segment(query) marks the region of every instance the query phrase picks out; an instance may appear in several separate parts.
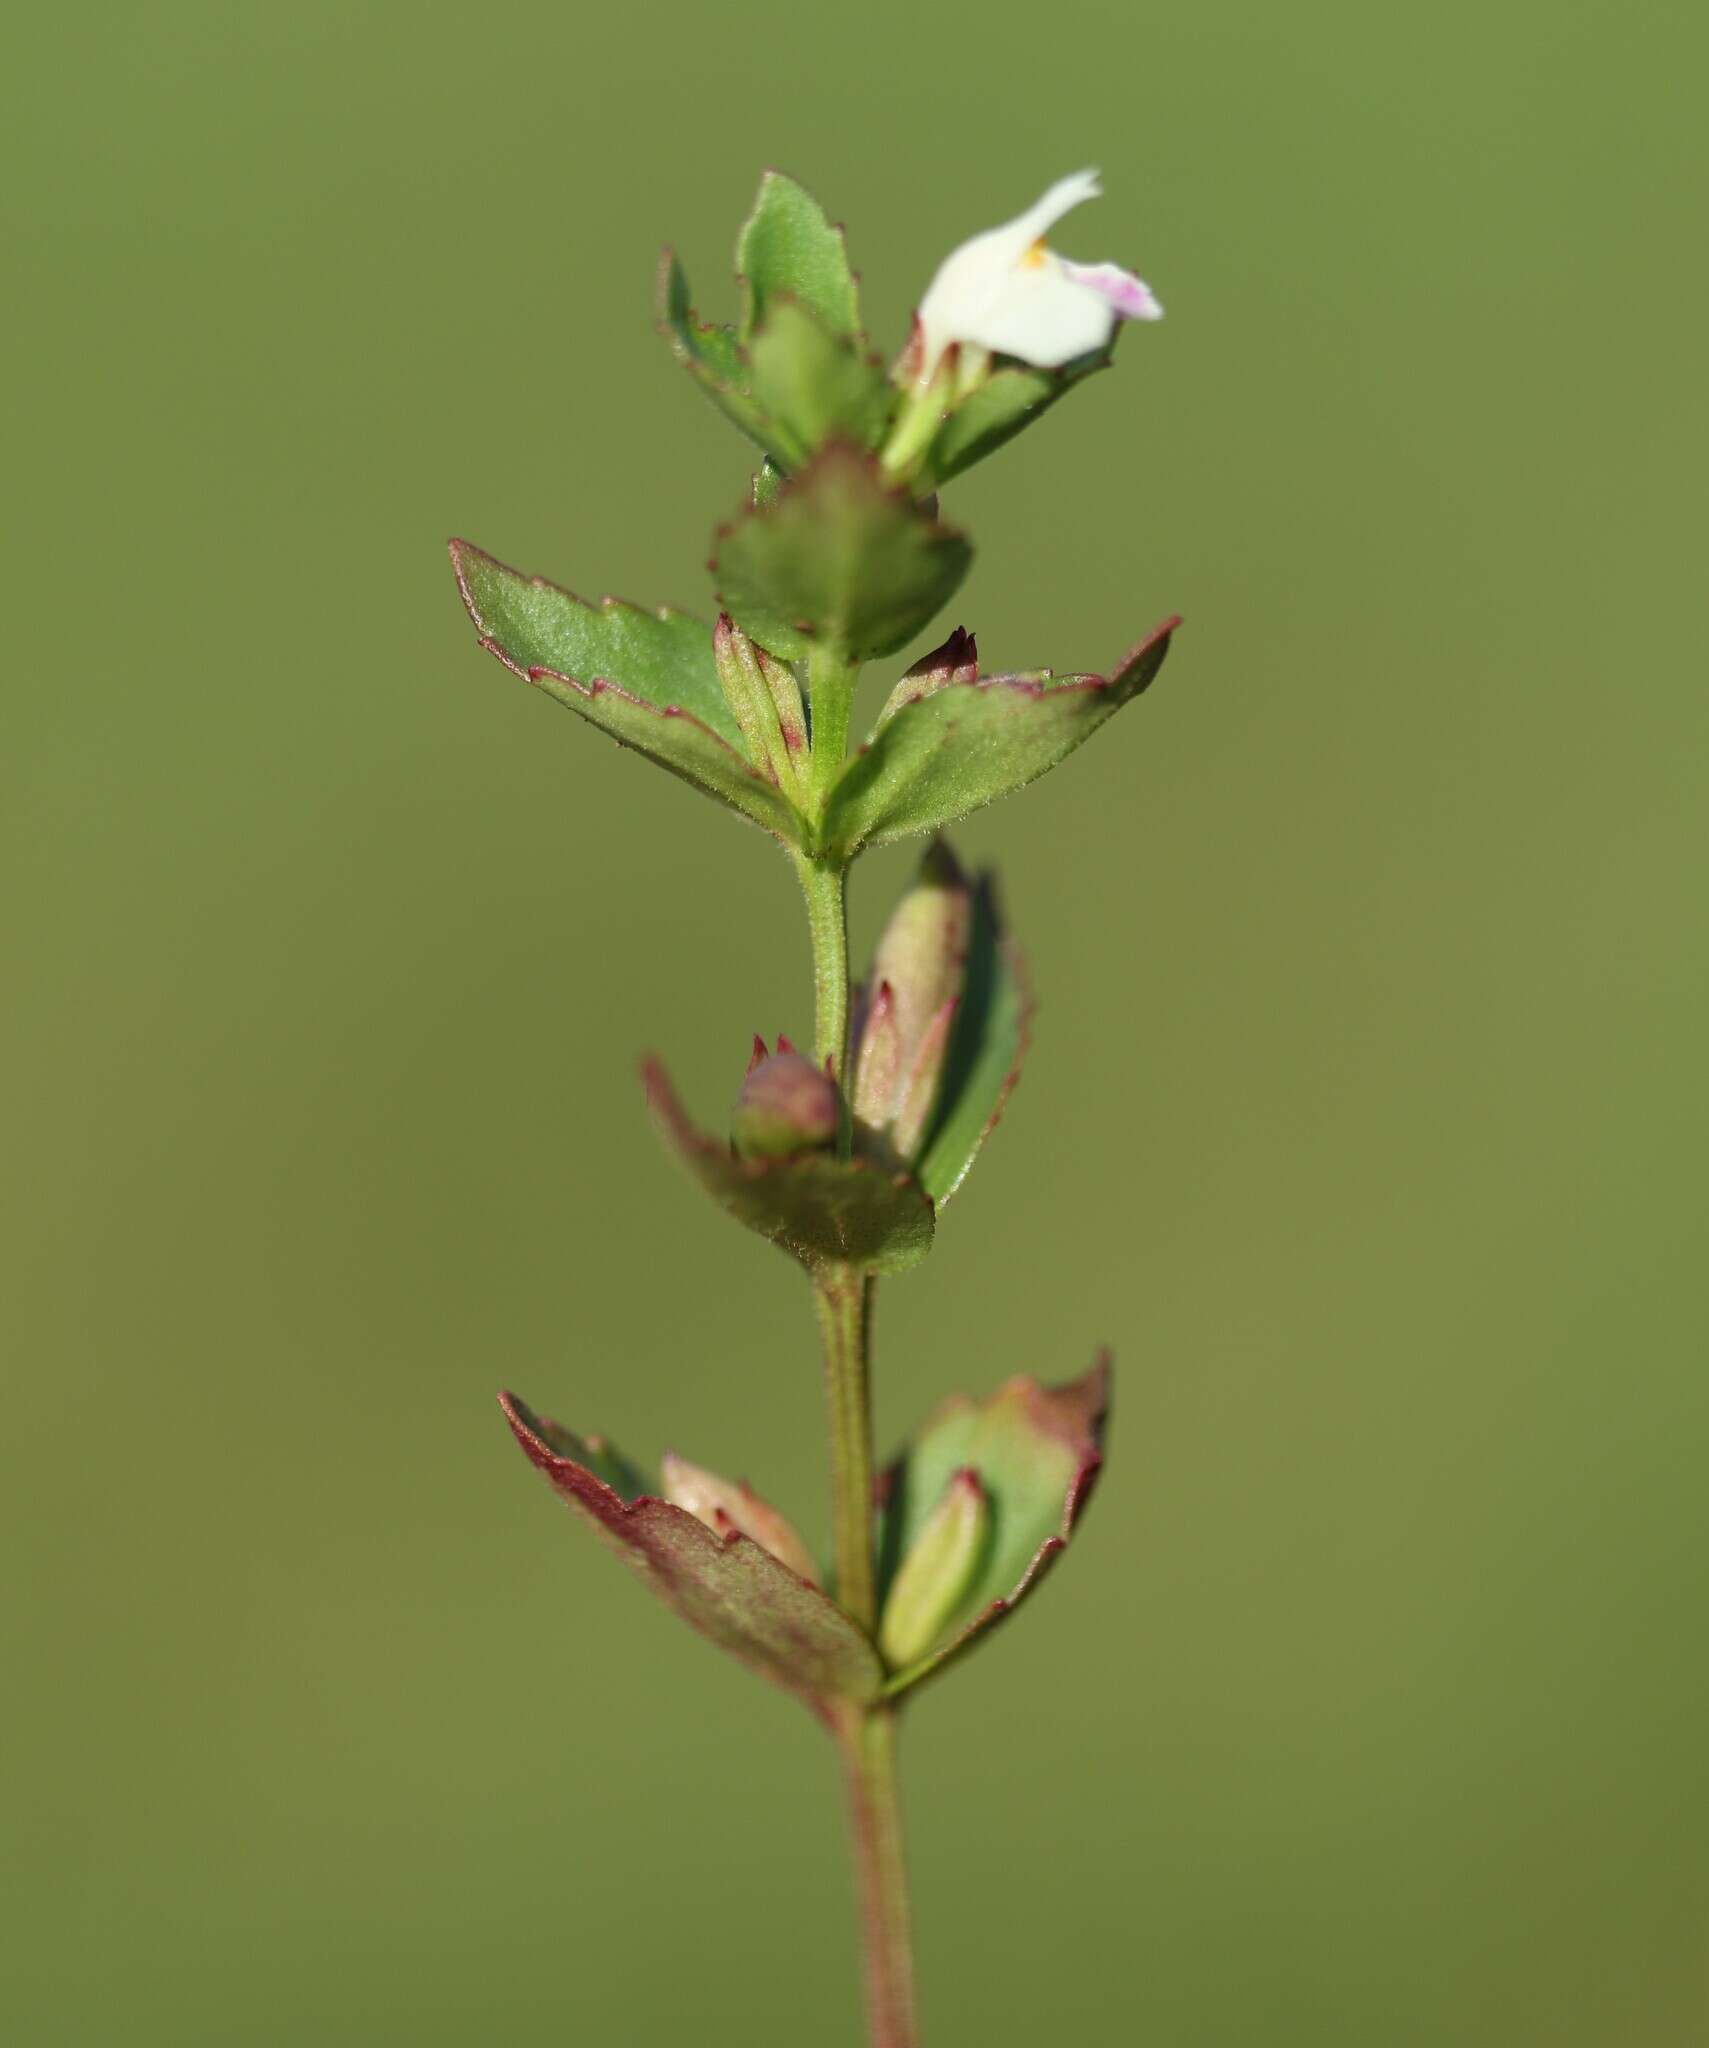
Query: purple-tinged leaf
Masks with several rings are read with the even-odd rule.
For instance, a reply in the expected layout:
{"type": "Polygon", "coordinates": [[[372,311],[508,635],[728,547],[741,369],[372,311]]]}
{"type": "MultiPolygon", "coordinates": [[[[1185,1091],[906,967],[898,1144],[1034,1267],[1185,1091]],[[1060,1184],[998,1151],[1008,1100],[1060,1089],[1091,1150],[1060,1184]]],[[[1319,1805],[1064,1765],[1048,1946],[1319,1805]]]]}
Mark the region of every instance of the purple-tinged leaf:
{"type": "Polygon", "coordinates": [[[626,1498],[563,1446],[576,1444],[573,1435],[535,1417],[515,1396],[505,1394],[500,1403],[520,1447],[553,1488],[627,1561],[652,1591],[690,1625],[758,1673],[797,1695],[827,1719],[837,1701],[870,1701],[881,1685],[882,1669],[872,1641],[824,1594],[743,1533],[720,1535],[687,1510],[645,1493],[626,1498]]]}
{"type": "Polygon", "coordinates": [[[805,831],[799,815],[773,782],[742,755],[740,731],[720,690],[709,628],[679,612],[651,613],[610,598],[592,606],[550,582],[514,571],[465,541],[449,545],[460,592],[484,647],[508,668],[628,746],[737,811],[789,845],[801,845],[805,831]]]}
{"type": "Polygon", "coordinates": [[[1162,665],[1179,618],[1170,618],[1138,645],[1109,676],[989,677],[971,684],[953,682],[898,709],[850,761],[831,794],[821,835],[826,850],[847,859],[870,846],[937,829],[1029,783],[1059,763],[1112,715],[1148,687],[1162,665]]]}
{"type": "Polygon", "coordinates": [[[933,1230],[932,1204],[916,1182],[870,1161],[820,1152],[776,1160],[739,1158],[727,1145],[696,1128],[684,1111],[660,1062],[649,1058],[641,1067],[648,1102],[663,1137],[714,1201],[730,1215],[813,1269],[832,1262],[877,1272],[899,1272],[917,1263],[930,1248],[933,1230]]]}
{"type": "Polygon", "coordinates": [[[1109,1361],[1105,1354],[1080,1379],[1048,1388],[1025,1376],[1013,1378],[983,1403],[957,1396],[934,1415],[886,1472],[879,1514],[879,1565],[882,1602],[959,1471],[975,1473],[990,1514],[989,1543],[937,1645],[892,1677],[885,1691],[893,1695],[911,1689],[964,1653],[1033,1589],[1062,1553],[1085,1507],[1102,1464],[1101,1446],[1108,1409],[1109,1361]]]}

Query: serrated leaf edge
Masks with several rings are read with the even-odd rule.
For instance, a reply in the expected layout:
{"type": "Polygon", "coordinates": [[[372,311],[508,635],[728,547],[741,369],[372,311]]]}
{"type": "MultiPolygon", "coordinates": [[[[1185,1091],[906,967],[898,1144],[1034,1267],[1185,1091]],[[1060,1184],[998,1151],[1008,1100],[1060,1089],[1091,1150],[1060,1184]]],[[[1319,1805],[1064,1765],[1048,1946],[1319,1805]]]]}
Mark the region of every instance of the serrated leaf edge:
{"type": "MultiPolygon", "coordinates": [[[[713,549],[705,565],[716,580],[719,575],[719,556],[725,541],[751,523],[776,518],[792,494],[800,490],[834,463],[852,462],[873,476],[883,496],[902,506],[912,518],[945,539],[964,543],[972,553],[972,545],[965,531],[938,517],[935,497],[924,503],[914,497],[906,486],[886,483],[877,455],[845,437],[834,436],[821,445],[802,469],[784,473],[784,479],[770,505],[760,506],[750,501],[714,528],[713,549]]],[[[806,623],[791,620],[792,629],[816,644],[821,637],[806,623]]],[[[720,610],[730,610],[723,591],[714,589],[720,610]]]]}
{"type": "MultiPolygon", "coordinates": [[[[758,209],[768,183],[780,179],[805,195],[816,208],[839,243],[856,305],[860,309],[862,275],[849,260],[847,223],[832,218],[809,186],[779,165],[763,166],[753,202],[738,232],[737,257],[749,223],[758,209]]],[[[734,280],[745,307],[752,304],[752,281],[737,261],[733,271],[734,280]]],[[[860,344],[871,340],[861,318],[851,339],[860,344]]],[[[743,338],[739,328],[734,330],[740,347],[743,338]]]]}
{"type": "MultiPolygon", "coordinates": [[[[787,845],[799,843],[806,835],[806,825],[774,779],[762,773],[703,720],[679,705],[654,703],[608,677],[577,678],[544,665],[520,664],[488,628],[464,573],[463,555],[477,556],[489,565],[534,587],[551,591],[583,609],[606,614],[618,610],[667,622],[679,619],[699,624],[697,616],[668,606],[649,609],[617,597],[604,596],[595,604],[547,578],[517,570],[471,543],[455,538],[448,544],[459,593],[477,632],[479,645],[511,672],[538,689],[554,682],[591,701],[606,691],[661,721],[682,720],[728,755],[735,777],[752,785],[760,802],[751,809],[731,801],[667,759],[656,763],[733,808],[787,845]],[[782,820],[768,814],[780,805],[786,814],[782,820]]],[[[619,745],[638,751],[633,743],[608,730],[605,735],[619,745]]]]}
{"type": "MultiPolygon", "coordinates": [[[[1172,614],[1129,649],[1108,675],[1078,674],[1045,682],[1024,674],[985,675],[971,682],[949,682],[903,705],[871,733],[848,759],[830,793],[821,832],[826,847],[851,861],[863,850],[928,831],[938,831],[1028,785],[1025,781],[924,826],[907,826],[881,837],[866,836],[853,840],[835,839],[826,830],[835,809],[837,798],[853,768],[879,743],[894,744],[890,735],[905,727],[903,722],[927,706],[942,707],[953,691],[1000,691],[1035,701],[1074,694],[1094,695],[1120,689],[1131,673],[1157,652],[1150,673],[1115,705],[1117,709],[1146,692],[1160,671],[1175,631],[1183,624],[1182,615],[1172,614]]],[[[1061,762],[1050,762],[1026,780],[1036,780],[1061,762]]],[[[1071,753],[1091,735],[1085,733],[1067,751],[1071,753]]],[[[946,740],[955,727],[946,728],[946,740]]]]}

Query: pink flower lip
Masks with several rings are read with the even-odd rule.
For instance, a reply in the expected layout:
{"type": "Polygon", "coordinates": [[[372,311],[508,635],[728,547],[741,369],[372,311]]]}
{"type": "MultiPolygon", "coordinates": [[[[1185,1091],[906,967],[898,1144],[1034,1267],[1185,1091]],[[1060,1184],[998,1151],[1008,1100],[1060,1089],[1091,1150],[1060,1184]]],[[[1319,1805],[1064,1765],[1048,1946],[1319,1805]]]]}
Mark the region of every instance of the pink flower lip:
{"type": "Polygon", "coordinates": [[[1156,320],[1163,317],[1163,307],[1150,289],[1142,280],[1113,263],[1083,265],[1061,258],[1063,271],[1076,283],[1091,290],[1104,300],[1120,318],[1131,320],[1156,320]]]}

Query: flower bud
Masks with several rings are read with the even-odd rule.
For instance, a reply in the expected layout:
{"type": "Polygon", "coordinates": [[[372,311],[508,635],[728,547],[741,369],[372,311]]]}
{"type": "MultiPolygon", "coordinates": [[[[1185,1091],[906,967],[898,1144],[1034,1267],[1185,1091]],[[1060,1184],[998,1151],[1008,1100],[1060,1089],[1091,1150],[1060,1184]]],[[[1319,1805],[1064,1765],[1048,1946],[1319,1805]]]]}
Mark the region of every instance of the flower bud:
{"type": "Polygon", "coordinates": [[[899,1158],[911,1160],[924,1137],[939,1094],[954,1016],[965,980],[973,892],[948,847],[940,840],[928,848],[915,883],[891,915],[875,953],[857,1054],[852,1104],[855,1117],[871,1130],[886,1135],[899,1158]]]}
{"type": "Polygon", "coordinates": [[[780,1159],[825,1148],[835,1142],[838,1123],[838,1093],[833,1079],[780,1038],[778,1053],[763,1055],[763,1040],[739,1092],[732,1118],[732,1142],[739,1155],[752,1159],[780,1159]]]}
{"type": "Polygon", "coordinates": [[[750,639],[727,615],[720,615],[714,630],[714,657],[721,689],[742,734],[751,760],[792,798],[802,794],[799,770],[806,758],[808,734],[804,704],[794,673],[750,639]]]}
{"type": "Polygon", "coordinates": [[[991,1509],[977,1474],[970,1466],[957,1470],[901,1562],[886,1600],[879,1630],[879,1648],[892,1668],[903,1669],[928,1653],[953,1620],[972,1587],[991,1526],[991,1509]]]}
{"type": "Polygon", "coordinates": [[[806,1546],[789,1521],[757,1496],[746,1484],[734,1484],[707,1470],[667,1451],[660,1462],[665,1500],[691,1514],[724,1538],[739,1534],[750,1538],[793,1572],[813,1584],[817,1575],[806,1546]]]}
{"type": "Polygon", "coordinates": [[[976,636],[958,625],[944,643],[916,661],[898,681],[879,713],[874,730],[881,729],[896,713],[907,705],[953,684],[974,684],[978,677],[978,654],[976,636]]]}

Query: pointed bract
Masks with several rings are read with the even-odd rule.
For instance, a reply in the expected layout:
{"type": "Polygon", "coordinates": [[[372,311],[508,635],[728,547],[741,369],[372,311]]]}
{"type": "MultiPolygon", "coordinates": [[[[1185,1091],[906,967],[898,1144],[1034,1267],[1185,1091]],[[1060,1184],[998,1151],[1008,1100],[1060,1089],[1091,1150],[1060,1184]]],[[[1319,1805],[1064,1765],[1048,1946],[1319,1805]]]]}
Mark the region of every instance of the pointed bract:
{"type": "Polygon", "coordinates": [[[1165,659],[1178,618],[1170,618],[1138,645],[1108,677],[989,677],[972,684],[952,683],[900,709],[849,762],[832,792],[822,833],[828,849],[848,858],[864,848],[940,828],[1036,779],[1063,760],[1113,714],[1150,685],[1165,659]]]}
{"type": "Polygon", "coordinates": [[[823,1593],[745,1534],[720,1535],[687,1510],[645,1493],[628,1499],[560,1445],[569,1435],[536,1418],[516,1397],[506,1394],[500,1404],[521,1448],[554,1490],[623,1557],[657,1596],[691,1626],[760,1674],[797,1695],[828,1721],[841,1703],[871,1701],[883,1681],[880,1661],[872,1641],[823,1593]]]}
{"type": "Polygon", "coordinates": [[[878,715],[875,729],[881,728],[902,707],[953,683],[972,684],[979,674],[976,636],[958,626],[944,643],[915,662],[896,684],[878,715]]]}

